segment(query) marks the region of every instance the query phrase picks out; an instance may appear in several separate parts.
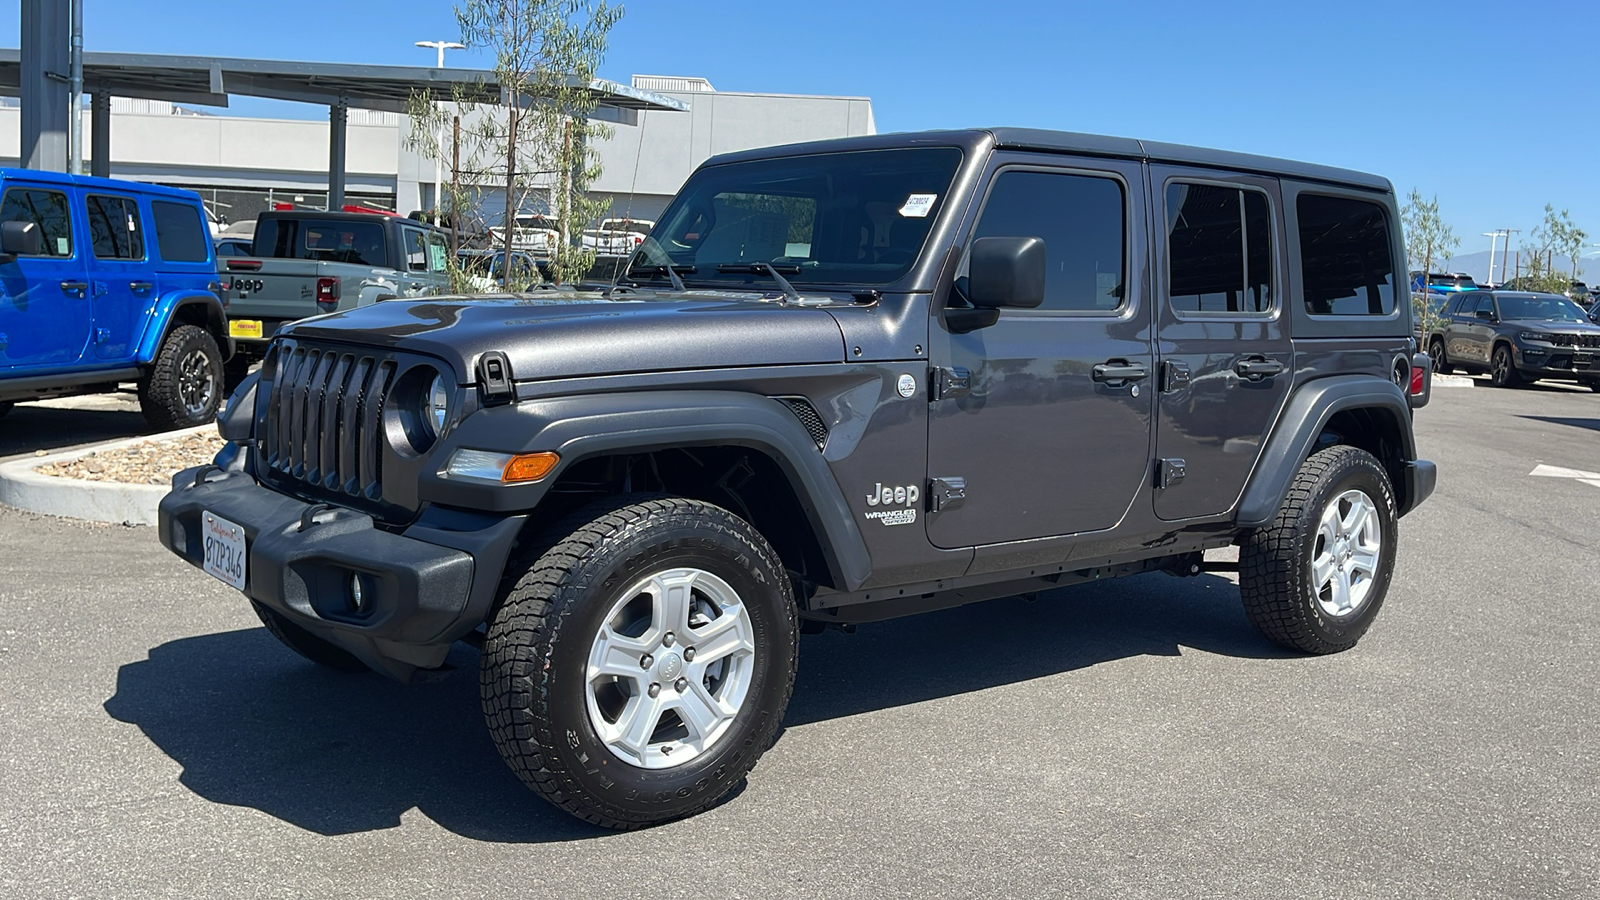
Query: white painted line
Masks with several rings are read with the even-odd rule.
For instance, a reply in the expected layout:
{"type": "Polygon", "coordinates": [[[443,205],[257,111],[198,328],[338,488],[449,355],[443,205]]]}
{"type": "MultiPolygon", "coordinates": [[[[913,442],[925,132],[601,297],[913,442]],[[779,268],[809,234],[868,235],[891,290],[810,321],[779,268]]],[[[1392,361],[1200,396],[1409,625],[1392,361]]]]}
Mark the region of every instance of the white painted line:
{"type": "Polygon", "coordinates": [[[1583,480],[1600,480],[1600,473],[1540,464],[1530,474],[1530,476],[1568,478],[1583,480]]]}
{"type": "Polygon", "coordinates": [[[1455,375],[1439,374],[1433,375],[1433,387],[1471,387],[1475,385],[1475,381],[1472,377],[1455,375]]]}

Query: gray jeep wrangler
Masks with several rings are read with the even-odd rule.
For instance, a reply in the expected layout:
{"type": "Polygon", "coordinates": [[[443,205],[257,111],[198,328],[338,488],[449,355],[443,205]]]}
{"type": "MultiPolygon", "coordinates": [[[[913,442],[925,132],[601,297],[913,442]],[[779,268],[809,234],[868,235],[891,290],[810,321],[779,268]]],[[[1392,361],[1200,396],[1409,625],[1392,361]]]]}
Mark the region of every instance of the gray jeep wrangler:
{"type": "Polygon", "coordinates": [[[333,669],[373,669],[399,679],[441,664],[456,641],[480,645],[482,706],[496,747],[530,788],[574,815],[609,828],[634,828],[703,811],[739,785],[778,733],[795,677],[799,634],[1120,575],[1209,571],[1204,551],[1237,544],[1243,607],[1269,640],[1310,654],[1347,650],[1368,630],[1390,586],[1400,519],[1433,491],[1435,466],[1417,458],[1410,416],[1429,396],[1427,358],[1414,347],[1395,197],[1386,179],[1325,167],[1127,139],[998,129],[869,137],[737,153],[712,159],[692,176],[611,288],[395,301],[305,320],[279,331],[260,370],[234,394],[219,426],[230,444],[213,465],[181,472],[161,506],[160,540],[175,553],[245,593],[269,630],[292,650],[333,669]]]}

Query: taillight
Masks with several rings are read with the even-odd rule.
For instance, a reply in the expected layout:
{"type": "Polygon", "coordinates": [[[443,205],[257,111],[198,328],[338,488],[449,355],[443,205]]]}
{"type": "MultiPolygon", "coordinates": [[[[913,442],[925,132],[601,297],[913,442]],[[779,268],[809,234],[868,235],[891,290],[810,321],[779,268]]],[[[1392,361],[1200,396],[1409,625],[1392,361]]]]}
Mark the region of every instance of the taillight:
{"type": "Polygon", "coordinates": [[[1411,369],[1409,393],[1414,396],[1422,394],[1424,390],[1426,371],[1423,367],[1419,366],[1413,365],[1411,369]]]}
{"type": "Polygon", "coordinates": [[[341,283],[337,278],[323,277],[317,279],[316,292],[316,301],[320,309],[326,312],[333,312],[337,307],[341,292],[341,283]]]}

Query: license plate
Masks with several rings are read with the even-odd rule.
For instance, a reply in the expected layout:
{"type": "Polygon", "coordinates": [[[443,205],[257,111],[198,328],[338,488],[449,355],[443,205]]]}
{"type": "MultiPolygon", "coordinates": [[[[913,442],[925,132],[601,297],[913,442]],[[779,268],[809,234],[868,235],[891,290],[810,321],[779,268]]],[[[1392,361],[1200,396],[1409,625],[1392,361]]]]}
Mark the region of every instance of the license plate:
{"type": "Polygon", "coordinates": [[[263,334],[263,323],[259,320],[233,320],[229,322],[230,336],[237,338],[261,338],[263,334]]]}
{"type": "Polygon", "coordinates": [[[244,528],[205,510],[202,515],[202,525],[204,552],[203,571],[238,590],[244,591],[246,581],[247,549],[244,528]]]}

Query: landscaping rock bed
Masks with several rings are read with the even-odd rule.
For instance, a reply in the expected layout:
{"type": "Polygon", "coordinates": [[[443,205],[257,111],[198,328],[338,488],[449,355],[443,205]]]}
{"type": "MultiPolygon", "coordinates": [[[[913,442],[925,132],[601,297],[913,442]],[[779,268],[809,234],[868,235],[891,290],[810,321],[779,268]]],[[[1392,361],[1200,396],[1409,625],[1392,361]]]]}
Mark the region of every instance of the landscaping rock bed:
{"type": "Polygon", "coordinates": [[[44,475],[93,481],[143,485],[169,485],[173,474],[183,469],[208,463],[225,444],[213,428],[197,432],[188,432],[165,438],[159,436],[129,446],[92,452],[77,458],[58,461],[36,467],[34,471],[44,475]]]}

